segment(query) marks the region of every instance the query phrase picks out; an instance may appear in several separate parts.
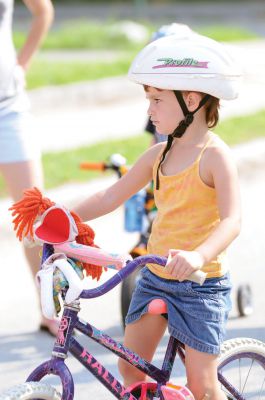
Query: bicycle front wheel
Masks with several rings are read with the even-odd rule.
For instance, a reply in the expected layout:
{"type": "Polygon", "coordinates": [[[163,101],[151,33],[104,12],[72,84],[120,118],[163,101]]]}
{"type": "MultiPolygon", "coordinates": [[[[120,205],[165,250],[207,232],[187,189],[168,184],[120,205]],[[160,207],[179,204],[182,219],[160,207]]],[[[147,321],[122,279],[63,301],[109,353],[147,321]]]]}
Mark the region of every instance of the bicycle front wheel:
{"type": "Polygon", "coordinates": [[[0,400],[26,400],[31,399],[46,400],[61,400],[61,396],[56,390],[56,389],[49,385],[39,382],[26,382],[26,383],[15,386],[7,390],[7,391],[0,395],[0,400]]]}
{"type": "Polygon", "coordinates": [[[219,381],[221,381],[222,389],[227,396],[229,400],[260,400],[265,399],[265,345],[263,342],[249,338],[236,338],[224,342],[219,359],[218,368],[219,381]]]}

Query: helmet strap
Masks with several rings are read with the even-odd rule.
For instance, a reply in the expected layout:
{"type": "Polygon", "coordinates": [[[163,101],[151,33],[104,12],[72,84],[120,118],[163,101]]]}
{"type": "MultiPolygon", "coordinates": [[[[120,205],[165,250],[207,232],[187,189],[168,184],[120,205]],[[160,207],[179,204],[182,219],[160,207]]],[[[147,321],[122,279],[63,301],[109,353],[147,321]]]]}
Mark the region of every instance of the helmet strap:
{"type": "Polygon", "coordinates": [[[174,92],[177,99],[184,115],[184,119],[182,120],[172,134],[168,136],[167,144],[164,150],[157,168],[156,177],[156,190],[159,190],[160,185],[159,178],[159,170],[162,164],[165,159],[167,153],[170,149],[172,145],[174,138],[178,138],[182,137],[188,127],[193,121],[194,115],[200,108],[204,106],[209,99],[211,95],[205,95],[201,100],[197,108],[192,112],[189,111],[184,100],[182,93],[176,90],[174,92]]]}
{"type": "Polygon", "coordinates": [[[160,167],[164,160],[167,153],[170,149],[172,145],[174,137],[172,135],[168,135],[167,142],[166,146],[161,157],[161,159],[158,165],[156,173],[156,190],[159,190],[160,183],[159,182],[159,171],[160,167]]]}
{"type": "Polygon", "coordinates": [[[194,116],[194,115],[200,108],[204,106],[209,99],[211,95],[205,95],[201,100],[197,108],[193,111],[189,111],[184,100],[182,93],[179,91],[175,90],[174,93],[178,101],[184,115],[184,119],[180,121],[180,122],[176,129],[173,131],[172,135],[175,139],[175,137],[179,138],[182,137],[189,125],[193,122],[194,116]]]}

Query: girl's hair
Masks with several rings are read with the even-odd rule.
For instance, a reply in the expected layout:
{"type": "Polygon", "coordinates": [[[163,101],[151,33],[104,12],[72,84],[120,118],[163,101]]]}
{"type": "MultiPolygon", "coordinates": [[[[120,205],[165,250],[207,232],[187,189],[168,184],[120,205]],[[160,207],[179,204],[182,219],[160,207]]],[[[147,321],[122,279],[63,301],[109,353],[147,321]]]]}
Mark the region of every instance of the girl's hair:
{"type": "MultiPolygon", "coordinates": [[[[212,128],[216,126],[219,120],[219,116],[220,100],[214,96],[210,96],[205,106],[206,117],[206,121],[209,128],[212,128]]],[[[147,92],[149,87],[148,85],[143,85],[145,91],[147,92]]],[[[154,88],[157,89],[155,90],[162,91],[163,89],[154,88]]],[[[205,95],[205,93],[201,93],[203,98],[205,95]]]]}
{"type": "Polygon", "coordinates": [[[209,128],[212,128],[216,126],[219,120],[219,115],[220,101],[218,98],[211,96],[210,97],[205,106],[206,116],[206,121],[209,128]]]}

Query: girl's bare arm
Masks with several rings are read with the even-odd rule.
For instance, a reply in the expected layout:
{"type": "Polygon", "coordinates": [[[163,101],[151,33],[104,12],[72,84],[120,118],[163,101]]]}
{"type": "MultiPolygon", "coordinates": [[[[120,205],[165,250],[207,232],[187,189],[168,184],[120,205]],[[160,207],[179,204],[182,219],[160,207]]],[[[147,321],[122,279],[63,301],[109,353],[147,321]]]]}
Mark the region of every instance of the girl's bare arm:
{"type": "Polygon", "coordinates": [[[241,209],[240,194],[237,170],[229,149],[224,146],[216,146],[209,152],[208,161],[209,169],[212,175],[213,185],[215,188],[217,197],[217,201],[220,217],[220,222],[207,239],[196,249],[202,256],[205,264],[209,263],[214,258],[229,246],[233,240],[237,237],[240,231],[241,221],[241,209]]]}
{"type": "Polygon", "coordinates": [[[24,45],[21,49],[17,58],[19,66],[20,64],[26,71],[34,54],[38,49],[50,26],[52,22],[54,14],[53,6],[50,0],[23,0],[32,15],[32,22],[31,27],[24,45]]]}
{"type": "Polygon", "coordinates": [[[152,178],[152,172],[153,164],[161,148],[161,143],[150,148],[143,154],[129,171],[113,185],[103,190],[96,193],[78,205],[74,210],[84,221],[92,220],[108,213],[116,209],[130,197],[149,183],[152,178]]]}

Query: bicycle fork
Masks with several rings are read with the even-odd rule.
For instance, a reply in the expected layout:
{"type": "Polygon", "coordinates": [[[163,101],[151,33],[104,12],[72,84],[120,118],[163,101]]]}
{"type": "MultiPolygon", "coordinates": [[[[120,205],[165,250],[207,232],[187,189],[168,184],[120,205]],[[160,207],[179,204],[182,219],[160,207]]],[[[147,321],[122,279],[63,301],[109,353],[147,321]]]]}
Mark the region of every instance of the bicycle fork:
{"type": "Polygon", "coordinates": [[[77,322],[77,315],[80,310],[79,301],[75,301],[69,305],[65,305],[63,315],[61,319],[59,328],[53,350],[51,359],[43,363],[32,372],[27,379],[27,382],[32,381],[39,381],[46,376],[51,374],[60,377],[62,387],[63,388],[62,395],[62,400],[73,400],[74,396],[74,382],[70,371],[64,362],[67,356],[69,349],[71,337],[75,326],[77,322]]]}

